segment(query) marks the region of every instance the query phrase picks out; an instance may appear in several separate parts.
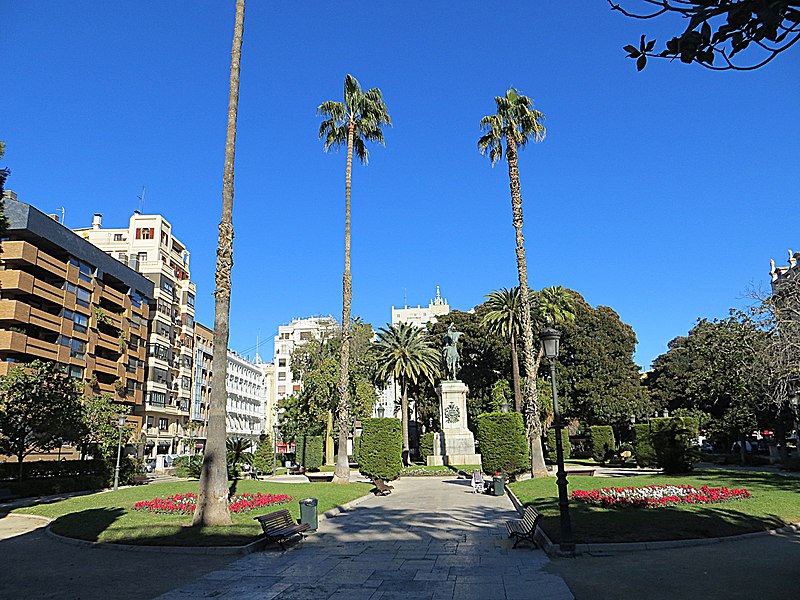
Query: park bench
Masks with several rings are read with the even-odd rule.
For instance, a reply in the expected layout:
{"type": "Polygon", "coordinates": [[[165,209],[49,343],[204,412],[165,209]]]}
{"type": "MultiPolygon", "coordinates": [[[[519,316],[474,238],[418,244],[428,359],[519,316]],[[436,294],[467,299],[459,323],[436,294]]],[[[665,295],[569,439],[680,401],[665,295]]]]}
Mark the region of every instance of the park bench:
{"type": "Polygon", "coordinates": [[[375,487],[375,495],[385,496],[390,494],[394,486],[387,485],[383,480],[379,479],[374,479],[373,483],[375,487]]]}
{"type": "Polygon", "coordinates": [[[302,466],[297,466],[293,467],[289,467],[288,472],[289,475],[302,475],[306,473],[306,469],[302,466]]]}
{"type": "Polygon", "coordinates": [[[524,510],[522,519],[516,519],[507,521],[506,526],[509,536],[516,538],[512,548],[516,548],[517,544],[521,541],[525,540],[530,541],[534,547],[538,546],[534,540],[534,534],[538,523],[541,518],[541,514],[532,506],[526,506],[524,510]]]}
{"type": "Polygon", "coordinates": [[[332,482],[334,477],[334,472],[316,472],[312,473],[306,472],[305,475],[309,480],[311,482],[332,482]]]}
{"type": "Polygon", "coordinates": [[[303,538],[303,532],[308,530],[311,526],[307,523],[299,524],[295,523],[287,509],[282,509],[271,513],[254,518],[261,524],[265,536],[268,542],[276,542],[280,544],[281,548],[285,549],[283,542],[296,535],[300,535],[301,539],[303,538]]]}
{"type": "Polygon", "coordinates": [[[149,478],[145,475],[137,475],[133,476],[132,481],[133,485],[137,485],[146,484],[150,482],[149,478]]]}

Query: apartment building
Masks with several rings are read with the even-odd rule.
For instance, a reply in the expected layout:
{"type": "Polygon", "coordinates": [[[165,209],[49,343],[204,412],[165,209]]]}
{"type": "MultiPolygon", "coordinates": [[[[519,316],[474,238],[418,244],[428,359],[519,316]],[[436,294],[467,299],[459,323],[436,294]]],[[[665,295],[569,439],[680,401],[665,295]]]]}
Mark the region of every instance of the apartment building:
{"type": "Polygon", "coordinates": [[[135,210],[126,228],[103,228],[101,214],[95,214],[91,227],[73,230],[80,236],[113,258],[137,271],[152,282],[155,310],[151,311],[147,358],[148,375],[144,397],[143,412],[147,448],[150,455],[188,452],[192,438],[188,429],[192,391],[195,328],[194,319],[195,286],[190,279],[190,254],[184,244],[173,235],[171,224],[162,215],[144,215],[135,210]]]}
{"type": "Polygon", "coordinates": [[[0,374],[6,374],[12,365],[39,359],[53,360],[72,376],[84,382],[87,394],[110,394],[116,402],[130,406],[136,414],[128,419],[141,427],[145,393],[148,328],[151,306],[155,304],[153,283],[139,273],[113,258],[29,204],[19,202],[13,192],[6,192],[5,212],[9,225],[0,256],[0,374]]]}
{"type": "MultiPolygon", "coordinates": [[[[263,363],[257,356],[254,363],[228,349],[227,378],[226,432],[228,437],[245,437],[256,442],[261,433],[271,431],[274,415],[272,406],[273,390],[272,384],[274,376],[272,363],[263,363]]],[[[201,450],[205,444],[208,413],[211,393],[213,349],[213,331],[200,323],[195,323],[195,346],[193,396],[191,406],[191,427],[197,450],[201,450]]]]}
{"type": "Polygon", "coordinates": [[[334,333],[339,327],[337,321],[329,316],[315,316],[301,319],[293,319],[289,324],[279,326],[277,334],[274,338],[274,370],[275,374],[273,404],[277,407],[282,399],[301,390],[301,380],[295,380],[291,368],[291,354],[294,348],[313,339],[321,339],[334,333]]]}

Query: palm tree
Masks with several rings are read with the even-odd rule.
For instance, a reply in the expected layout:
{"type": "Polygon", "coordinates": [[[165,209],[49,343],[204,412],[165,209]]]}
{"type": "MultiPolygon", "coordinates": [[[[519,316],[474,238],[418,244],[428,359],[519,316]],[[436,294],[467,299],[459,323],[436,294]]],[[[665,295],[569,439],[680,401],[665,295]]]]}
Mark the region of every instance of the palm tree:
{"type": "Polygon", "coordinates": [[[512,372],[515,412],[522,412],[522,397],[517,347],[517,342],[522,331],[519,286],[511,289],[503,288],[486,295],[487,300],[486,305],[489,310],[483,317],[483,323],[494,333],[510,340],[512,367],[512,372]]]}
{"type": "MultiPolygon", "coordinates": [[[[518,164],[518,149],[523,147],[530,141],[538,142],[545,138],[545,128],[540,122],[545,116],[534,108],[532,100],[511,87],[503,96],[495,97],[497,113],[482,118],[480,122],[484,135],[478,140],[478,148],[483,155],[488,153],[492,166],[503,157],[505,141],[505,156],[508,164],[513,220],[516,236],[516,255],[520,290],[529,290],[524,244],[522,200],[518,164]]],[[[522,328],[526,380],[524,405],[526,413],[526,425],[531,447],[531,472],[534,477],[548,476],[541,443],[541,424],[538,411],[537,375],[534,357],[537,351],[534,342],[530,311],[530,299],[528,294],[521,294],[522,328]]]]}
{"type": "Polygon", "coordinates": [[[379,329],[376,345],[377,373],[378,377],[386,380],[393,378],[400,383],[403,443],[403,461],[407,463],[410,448],[408,426],[408,387],[426,379],[432,383],[439,370],[440,355],[427,338],[425,331],[404,323],[396,325],[390,325],[388,329],[384,328],[379,329]]]}
{"type": "Polygon", "coordinates": [[[231,271],[233,264],[233,241],[234,233],[232,219],[234,188],[234,166],[241,56],[244,22],[245,0],[237,0],[230,74],[229,99],[222,198],[222,214],[219,226],[216,273],[214,343],[212,366],[215,374],[208,412],[207,438],[196,509],[193,519],[194,526],[227,525],[231,523],[228,505],[226,438],[226,413],[227,349],[228,345],[231,284],[231,271]]]}
{"type": "Polygon", "coordinates": [[[353,154],[366,166],[368,162],[367,141],[385,144],[381,126],[391,125],[391,120],[380,90],[376,87],[363,92],[359,83],[352,75],[347,74],[344,83],[344,102],[325,101],[317,109],[317,113],[326,119],[320,124],[319,137],[324,140],[324,151],[328,151],[346,145],[347,151],[345,186],[345,253],[343,283],[343,307],[341,361],[337,420],[339,428],[338,451],[334,482],[349,483],[349,462],[347,454],[347,442],[349,427],[348,405],[349,401],[349,352],[351,333],[352,282],[350,264],[351,181],[353,154]]]}

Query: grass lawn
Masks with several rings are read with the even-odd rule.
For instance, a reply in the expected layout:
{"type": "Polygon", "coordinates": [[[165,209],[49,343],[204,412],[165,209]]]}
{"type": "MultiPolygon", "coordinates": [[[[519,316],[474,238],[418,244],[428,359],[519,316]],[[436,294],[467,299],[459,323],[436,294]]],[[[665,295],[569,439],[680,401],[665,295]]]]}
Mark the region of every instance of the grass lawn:
{"type": "Polygon", "coordinates": [[[247,480],[239,480],[235,493],[256,493],[289,494],[293,499],[291,503],[267,507],[240,514],[231,514],[233,523],[230,527],[196,528],[190,527],[192,516],[160,514],[133,510],[134,502],[198,491],[198,481],[151,484],[67,499],[52,503],[17,509],[13,512],[40,515],[54,519],[51,531],[64,536],[94,541],[141,545],[190,546],[236,546],[253,542],[262,532],[254,517],[287,507],[295,518],[299,517],[299,499],[313,497],[318,498],[318,513],[323,512],[367,494],[372,486],[368,484],[355,483],[339,485],[328,483],[289,484],[247,480]]]}
{"type": "Polygon", "coordinates": [[[428,476],[448,476],[461,474],[469,476],[474,470],[481,470],[481,465],[461,465],[439,466],[440,465],[430,466],[417,463],[408,467],[404,467],[400,474],[401,477],[428,476]]]}
{"type": "MultiPolygon", "coordinates": [[[[689,484],[698,487],[705,485],[714,487],[745,488],[751,492],[752,498],[717,504],[676,506],[649,509],[639,508],[616,509],[599,507],[570,501],[570,514],[576,543],[629,542],[721,537],[776,528],[786,524],[800,522],[800,479],[771,473],[718,470],[696,470],[688,475],[643,475],[619,478],[600,478],[581,476],[569,476],[569,491],[594,489],[606,487],[636,487],[648,485],[689,484]]],[[[556,480],[551,478],[533,479],[511,484],[511,488],[523,504],[533,504],[543,515],[541,525],[552,541],[558,542],[560,538],[556,480]]]]}

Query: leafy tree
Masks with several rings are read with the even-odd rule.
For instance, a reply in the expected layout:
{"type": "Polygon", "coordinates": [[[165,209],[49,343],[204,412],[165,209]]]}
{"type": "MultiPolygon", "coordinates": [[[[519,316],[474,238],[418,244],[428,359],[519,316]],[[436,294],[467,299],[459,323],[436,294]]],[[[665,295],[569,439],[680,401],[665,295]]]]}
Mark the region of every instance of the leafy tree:
{"type": "Polygon", "coordinates": [[[233,265],[233,241],[234,233],[232,217],[234,193],[234,166],[236,142],[241,56],[245,8],[245,0],[236,0],[236,7],[229,87],[229,97],[222,199],[222,212],[219,228],[217,253],[215,301],[215,318],[213,339],[214,349],[212,363],[214,375],[208,412],[207,438],[204,451],[204,460],[199,485],[199,492],[193,520],[193,526],[220,526],[232,524],[228,505],[226,440],[227,364],[231,286],[231,272],[233,265]]]}
{"type": "Polygon", "coordinates": [[[3,453],[17,457],[20,467],[19,478],[22,479],[24,457],[34,452],[46,452],[58,447],[62,442],[79,442],[85,434],[85,427],[79,389],[74,379],[59,371],[53,362],[36,360],[23,367],[12,367],[7,375],[0,377],[0,449],[3,453]]]}
{"type": "Polygon", "coordinates": [[[274,460],[274,448],[271,434],[261,434],[257,447],[253,455],[253,466],[262,473],[271,472],[275,465],[274,460]]]}
{"type": "MultiPolygon", "coordinates": [[[[0,237],[4,236],[8,226],[7,219],[4,214],[4,204],[3,199],[5,188],[4,188],[7,178],[10,174],[10,170],[7,168],[1,168],[0,171],[0,237]]],[[[5,145],[4,141],[0,140],[0,160],[2,159],[5,153],[5,145]]]]}
{"type": "MultiPolygon", "coordinates": [[[[726,319],[714,321],[700,320],[687,336],[674,339],[669,344],[670,350],[653,361],[653,370],[645,382],[659,405],[674,411],[678,409],[689,409],[702,411],[711,415],[712,436],[727,443],[734,439],[744,440],[745,435],[757,427],[758,409],[763,397],[758,388],[758,381],[751,369],[763,336],[754,322],[741,313],[735,313],[726,319]]],[[[742,449],[744,461],[744,443],[742,449]]]]}
{"type": "Polygon", "coordinates": [[[409,417],[408,410],[408,394],[409,384],[425,379],[432,383],[439,370],[440,355],[433,346],[423,330],[405,323],[379,329],[376,347],[378,368],[377,375],[385,380],[392,378],[399,382],[401,390],[402,450],[404,462],[407,466],[410,450],[408,424],[409,417]]]}
{"type": "Polygon", "coordinates": [[[586,302],[580,294],[570,291],[574,299],[575,320],[559,325],[563,331],[559,361],[558,380],[559,396],[565,400],[562,412],[566,417],[579,419],[584,425],[623,425],[628,423],[631,415],[642,417],[652,412],[651,402],[645,389],[641,386],[638,366],[633,359],[636,343],[636,336],[632,328],[621,321],[618,314],[610,307],[601,306],[594,308],[586,302]]]}
{"type": "MultiPolygon", "coordinates": [[[[282,433],[286,439],[295,439],[297,434],[320,435],[327,430],[328,415],[337,410],[339,398],[338,387],[340,380],[340,359],[342,340],[341,332],[337,331],[333,335],[298,346],[294,351],[291,358],[292,371],[302,383],[302,388],[295,400],[284,399],[281,407],[287,409],[282,418],[282,433]]],[[[373,327],[357,318],[353,322],[350,345],[348,375],[349,379],[348,412],[355,420],[370,416],[377,397],[375,389],[377,363],[375,351],[372,344],[373,327]]],[[[334,427],[334,433],[338,433],[338,422],[334,427]]]]}
{"type": "Polygon", "coordinates": [[[624,47],[630,58],[636,59],[637,69],[641,72],[650,57],[657,58],[679,59],[686,64],[696,63],[713,70],[751,70],[764,66],[800,39],[800,2],[793,0],[637,0],[648,12],[633,12],[609,0],[611,8],[629,17],[640,19],[653,19],[670,13],[686,20],[686,26],[682,33],[667,41],[663,49],[656,50],[656,39],[648,40],[642,34],[639,46],[629,45],[624,47]],[[755,59],[748,65],[736,64],[733,57],[749,48],[755,59]]]}
{"type": "Polygon", "coordinates": [[[368,161],[367,141],[385,143],[381,126],[391,126],[391,119],[379,88],[363,91],[354,76],[347,74],[344,83],[344,102],[328,101],[322,103],[317,110],[318,114],[325,118],[319,128],[319,137],[324,140],[324,151],[346,146],[347,152],[345,187],[345,253],[343,283],[343,311],[342,324],[343,336],[341,348],[339,395],[337,414],[339,432],[337,460],[334,482],[349,483],[349,459],[347,453],[347,441],[349,421],[348,413],[350,382],[348,370],[351,333],[352,280],[350,266],[351,179],[353,153],[365,166],[368,161]]]}
{"type": "MultiPolygon", "coordinates": [[[[118,415],[123,414],[128,414],[130,410],[127,406],[115,403],[109,394],[101,394],[88,397],[83,399],[83,418],[85,429],[85,433],[82,440],[83,453],[86,454],[95,450],[100,456],[107,457],[113,456],[117,449],[119,438],[119,432],[118,415]]],[[[135,430],[129,424],[123,434],[123,439],[129,439],[135,430]]]]}
{"type": "Polygon", "coordinates": [[[250,465],[253,464],[254,456],[252,452],[253,444],[249,439],[236,437],[238,438],[228,438],[226,441],[227,463],[234,479],[239,477],[239,465],[244,464],[250,465]]]}
{"type": "Polygon", "coordinates": [[[491,331],[504,338],[508,338],[510,347],[514,400],[514,408],[516,412],[522,412],[522,398],[517,347],[517,341],[520,337],[522,329],[520,288],[516,287],[511,289],[503,288],[485,295],[487,310],[483,317],[483,322],[491,331]]]}
{"type": "MultiPolygon", "coordinates": [[[[482,154],[488,154],[492,165],[503,158],[505,142],[505,155],[508,165],[513,217],[516,239],[516,255],[520,290],[529,290],[524,244],[522,199],[518,163],[518,148],[522,148],[530,141],[538,142],[544,139],[546,129],[541,123],[545,116],[533,107],[533,101],[512,88],[502,96],[495,97],[497,113],[483,117],[480,123],[485,133],[478,141],[478,148],[482,154]]],[[[530,300],[528,294],[520,294],[520,300],[523,347],[525,351],[525,376],[527,382],[524,403],[527,433],[531,444],[531,466],[532,476],[541,477],[548,476],[541,441],[542,428],[540,423],[537,390],[537,376],[534,360],[535,350],[530,311],[530,300]]]]}

